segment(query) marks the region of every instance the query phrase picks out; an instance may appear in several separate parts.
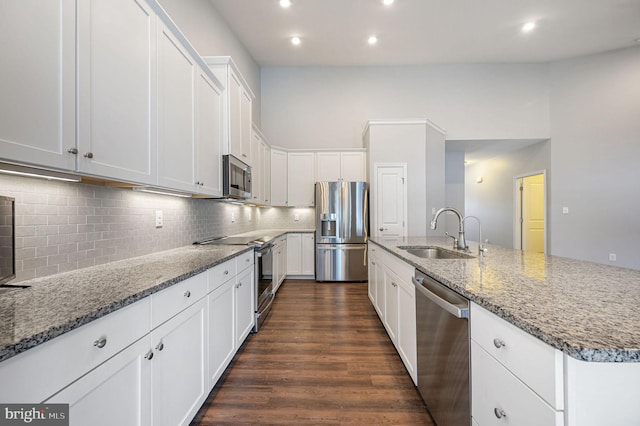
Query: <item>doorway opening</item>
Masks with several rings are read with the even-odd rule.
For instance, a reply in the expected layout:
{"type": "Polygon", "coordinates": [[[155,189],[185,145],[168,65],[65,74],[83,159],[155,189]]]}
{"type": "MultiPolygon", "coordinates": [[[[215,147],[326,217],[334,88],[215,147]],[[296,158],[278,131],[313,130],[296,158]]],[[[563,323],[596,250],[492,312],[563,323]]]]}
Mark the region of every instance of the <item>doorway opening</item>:
{"type": "Polygon", "coordinates": [[[547,251],[546,224],[547,220],[546,201],[546,171],[543,170],[515,177],[515,206],[514,229],[514,248],[526,251],[546,253],[547,251]]]}

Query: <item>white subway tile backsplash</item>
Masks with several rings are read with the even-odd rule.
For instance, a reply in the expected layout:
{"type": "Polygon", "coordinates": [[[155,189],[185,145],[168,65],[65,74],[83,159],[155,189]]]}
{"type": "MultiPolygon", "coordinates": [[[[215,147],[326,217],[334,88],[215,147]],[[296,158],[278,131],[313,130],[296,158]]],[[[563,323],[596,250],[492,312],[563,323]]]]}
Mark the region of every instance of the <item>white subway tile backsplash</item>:
{"type": "Polygon", "coordinates": [[[133,190],[78,183],[65,183],[20,177],[0,176],[0,194],[16,198],[16,282],[148,254],[187,245],[206,237],[238,234],[261,228],[301,229],[314,227],[314,209],[261,208],[238,205],[217,200],[197,199],[186,199],[134,192],[133,190]],[[155,210],[163,210],[163,228],[155,228],[155,210]],[[298,214],[299,220],[294,222],[294,214],[298,214]],[[231,213],[236,217],[231,223],[231,213]]]}

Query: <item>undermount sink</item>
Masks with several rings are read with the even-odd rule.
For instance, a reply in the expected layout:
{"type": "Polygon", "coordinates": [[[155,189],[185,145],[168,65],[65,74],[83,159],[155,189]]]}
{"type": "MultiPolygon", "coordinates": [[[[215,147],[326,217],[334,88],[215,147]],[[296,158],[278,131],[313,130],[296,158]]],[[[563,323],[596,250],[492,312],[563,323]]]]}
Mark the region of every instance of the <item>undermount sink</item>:
{"type": "Polygon", "coordinates": [[[418,257],[430,259],[471,259],[475,257],[462,252],[450,250],[435,246],[399,246],[399,248],[409,253],[418,257]]]}

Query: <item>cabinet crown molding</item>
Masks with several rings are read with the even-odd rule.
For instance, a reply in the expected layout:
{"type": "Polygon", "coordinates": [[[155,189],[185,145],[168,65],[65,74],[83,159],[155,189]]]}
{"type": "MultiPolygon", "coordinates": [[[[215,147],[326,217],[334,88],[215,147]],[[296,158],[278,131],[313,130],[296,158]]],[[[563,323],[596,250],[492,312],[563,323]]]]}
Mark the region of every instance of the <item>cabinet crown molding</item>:
{"type": "Polygon", "coordinates": [[[386,120],[382,119],[368,120],[362,132],[363,136],[368,132],[371,126],[384,125],[412,125],[421,124],[426,125],[446,136],[446,130],[428,119],[424,118],[425,119],[404,119],[386,120]]]}
{"type": "Polygon", "coordinates": [[[202,58],[208,66],[227,66],[231,68],[236,75],[241,81],[242,85],[246,88],[251,97],[252,101],[256,97],[253,91],[236,64],[233,60],[231,56],[203,56],[202,58]]]}

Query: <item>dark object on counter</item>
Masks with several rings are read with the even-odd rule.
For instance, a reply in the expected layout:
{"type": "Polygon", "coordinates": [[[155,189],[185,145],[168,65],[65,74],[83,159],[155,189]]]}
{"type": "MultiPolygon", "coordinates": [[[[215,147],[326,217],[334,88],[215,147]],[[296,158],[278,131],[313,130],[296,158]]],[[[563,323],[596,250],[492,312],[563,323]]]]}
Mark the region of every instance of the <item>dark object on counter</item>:
{"type": "Polygon", "coordinates": [[[15,278],[15,199],[11,197],[0,196],[0,284],[5,283],[15,278]]]}

